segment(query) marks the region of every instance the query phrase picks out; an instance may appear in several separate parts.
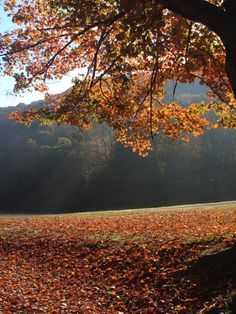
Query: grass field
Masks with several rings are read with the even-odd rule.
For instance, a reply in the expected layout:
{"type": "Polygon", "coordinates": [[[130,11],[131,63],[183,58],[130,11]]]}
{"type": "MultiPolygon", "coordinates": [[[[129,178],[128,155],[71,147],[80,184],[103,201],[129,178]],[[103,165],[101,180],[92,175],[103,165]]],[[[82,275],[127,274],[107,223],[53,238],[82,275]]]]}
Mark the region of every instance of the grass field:
{"type": "Polygon", "coordinates": [[[218,269],[219,265],[197,269],[191,267],[200,257],[229,247],[236,241],[236,205],[216,208],[176,209],[177,210],[91,213],[78,215],[44,216],[6,216],[0,218],[0,303],[3,313],[95,313],[158,313],[162,314],[183,313],[233,313],[236,289],[234,276],[236,272],[235,265],[218,269]]]}

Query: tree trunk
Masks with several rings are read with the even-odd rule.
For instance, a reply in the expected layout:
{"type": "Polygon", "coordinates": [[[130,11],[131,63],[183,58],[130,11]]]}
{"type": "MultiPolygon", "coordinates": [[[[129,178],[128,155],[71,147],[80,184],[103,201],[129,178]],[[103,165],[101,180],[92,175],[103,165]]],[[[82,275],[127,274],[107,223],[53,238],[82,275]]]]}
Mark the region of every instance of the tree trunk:
{"type": "Polygon", "coordinates": [[[226,53],[226,57],[225,70],[231,84],[235,98],[236,100],[236,1],[234,0],[225,0],[224,3],[225,14],[227,18],[225,22],[222,26],[222,30],[221,39],[225,47],[226,53]]]}
{"type": "Polygon", "coordinates": [[[200,23],[206,26],[220,37],[225,47],[226,51],[226,59],[225,70],[231,84],[234,95],[236,100],[236,0],[224,0],[222,6],[217,6],[213,4],[208,1],[202,0],[163,0],[164,6],[175,13],[192,21],[200,23]]]}
{"type": "MultiPolygon", "coordinates": [[[[234,41],[233,43],[225,45],[226,49],[226,59],[225,70],[227,75],[229,79],[234,93],[235,98],[236,100],[236,34],[233,39],[234,41]]],[[[234,35],[234,32],[233,33],[234,35]]]]}

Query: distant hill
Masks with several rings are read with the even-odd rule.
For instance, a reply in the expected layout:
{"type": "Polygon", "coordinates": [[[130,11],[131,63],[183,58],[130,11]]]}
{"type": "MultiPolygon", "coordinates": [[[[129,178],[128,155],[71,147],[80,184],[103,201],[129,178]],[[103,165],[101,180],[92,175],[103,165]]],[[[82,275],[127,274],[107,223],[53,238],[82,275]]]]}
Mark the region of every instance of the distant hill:
{"type": "MultiPolygon", "coordinates": [[[[48,213],[103,209],[110,209],[133,208],[175,204],[231,200],[236,199],[236,182],[235,178],[236,166],[236,131],[220,130],[214,130],[201,137],[195,139],[190,143],[174,142],[166,138],[161,138],[154,143],[154,152],[147,158],[140,158],[114,141],[112,131],[105,125],[96,126],[92,131],[84,131],[64,125],[60,126],[43,127],[35,123],[29,128],[7,119],[12,110],[23,110],[30,107],[37,108],[43,105],[44,101],[32,102],[29,106],[21,104],[15,107],[8,107],[0,108],[0,160],[1,166],[0,185],[1,213],[48,213]]],[[[192,94],[186,86],[181,83],[176,90],[175,97],[184,104],[204,97],[205,90],[198,84],[192,94]]]]}

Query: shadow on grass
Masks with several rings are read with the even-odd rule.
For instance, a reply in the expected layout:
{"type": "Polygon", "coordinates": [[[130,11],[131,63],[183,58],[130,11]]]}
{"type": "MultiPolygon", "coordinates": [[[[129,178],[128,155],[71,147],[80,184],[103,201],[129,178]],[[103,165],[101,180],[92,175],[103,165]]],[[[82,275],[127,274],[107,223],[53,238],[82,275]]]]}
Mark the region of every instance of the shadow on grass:
{"type": "Polygon", "coordinates": [[[218,314],[222,313],[232,314],[236,313],[236,242],[231,247],[223,250],[217,253],[202,256],[191,266],[187,270],[184,275],[186,279],[190,281],[196,288],[191,291],[191,298],[197,297],[202,304],[212,303],[214,300],[214,305],[207,306],[199,313],[204,314],[218,314]]]}

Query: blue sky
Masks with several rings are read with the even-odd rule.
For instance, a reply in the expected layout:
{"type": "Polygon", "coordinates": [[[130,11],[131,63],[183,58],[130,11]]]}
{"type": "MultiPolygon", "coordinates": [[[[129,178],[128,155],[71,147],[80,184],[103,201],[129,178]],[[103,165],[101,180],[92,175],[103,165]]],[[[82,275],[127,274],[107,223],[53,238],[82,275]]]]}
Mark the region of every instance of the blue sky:
{"type": "MultiPolygon", "coordinates": [[[[14,95],[12,91],[14,84],[14,79],[10,77],[0,77],[0,107],[7,106],[14,106],[20,103],[30,104],[33,101],[39,100],[44,98],[44,95],[38,92],[26,93],[19,95],[14,95]]],[[[59,81],[54,81],[49,83],[49,88],[52,93],[59,93],[64,91],[72,85],[71,82],[72,77],[76,74],[70,73],[61,80],[59,81]]],[[[2,5],[2,1],[0,0],[0,33],[2,33],[9,30],[14,29],[15,26],[7,16],[3,9],[2,5]]]]}

